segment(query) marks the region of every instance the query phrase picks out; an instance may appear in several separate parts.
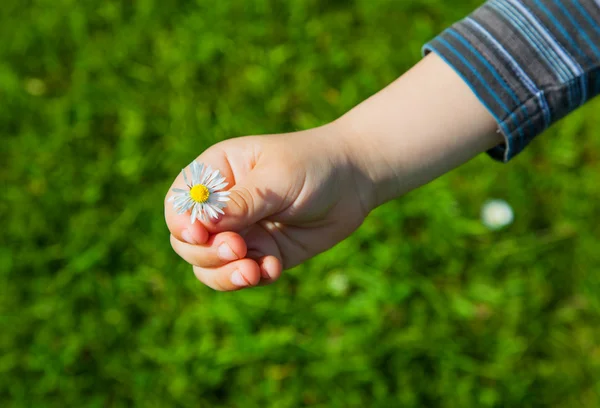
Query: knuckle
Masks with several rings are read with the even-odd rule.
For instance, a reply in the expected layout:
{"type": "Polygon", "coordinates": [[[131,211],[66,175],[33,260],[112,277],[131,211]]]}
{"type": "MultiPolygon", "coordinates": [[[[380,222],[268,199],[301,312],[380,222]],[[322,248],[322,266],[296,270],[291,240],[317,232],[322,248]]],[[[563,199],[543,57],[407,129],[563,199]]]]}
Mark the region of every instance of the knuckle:
{"type": "Polygon", "coordinates": [[[249,214],[253,212],[255,204],[252,192],[248,188],[244,187],[238,187],[230,197],[231,199],[239,210],[241,214],[249,214]]]}

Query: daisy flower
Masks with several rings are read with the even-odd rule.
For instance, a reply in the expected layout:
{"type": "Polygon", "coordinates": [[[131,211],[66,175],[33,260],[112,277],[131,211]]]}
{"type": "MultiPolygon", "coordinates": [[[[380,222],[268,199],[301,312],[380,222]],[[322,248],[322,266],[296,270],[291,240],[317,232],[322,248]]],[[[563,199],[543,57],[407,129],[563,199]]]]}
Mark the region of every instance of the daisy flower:
{"type": "Polygon", "coordinates": [[[230,192],[224,191],[220,191],[228,185],[219,170],[213,170],[210,166],[206,166],[193,161],[190,166],[191,170],[191,184],[184,169],[182,169],[182,174],[188,189],[173,188],[172,190],[175,194],[168,199],[169,202],[173,202],[173,207],[179,215],[191,210],[191,223],[194,223],[196,219],[206,221],[210,218],[218,218],[218,213],[224,214],[223,209],[229,199],[230,192]]]}

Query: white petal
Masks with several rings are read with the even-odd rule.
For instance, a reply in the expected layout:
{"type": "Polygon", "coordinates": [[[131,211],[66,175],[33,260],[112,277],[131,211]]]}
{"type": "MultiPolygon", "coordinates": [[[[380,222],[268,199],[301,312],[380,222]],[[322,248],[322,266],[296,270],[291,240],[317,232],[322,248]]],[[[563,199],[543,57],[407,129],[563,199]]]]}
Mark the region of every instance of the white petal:
{"type": "Polygon", "coordinates": [[[214,195],[213,195],[207,204],[211,205],[213,208],[217,208],[221,209],[226,207],[227,205],[226,203],[219,201],[217,197],[214,195]]]}
{"type": "Polygon", "coordinates": [[[219,205],[211,205],[211,208],[217,212],[221,214],[224,214],[224,212],[219,205]]]}
{"type": "Polygon", "coordinates": [[[181,204],[187,202],[185,201],[192,199],[188,196],[190,195],[180,195],[182,196],[177,196],[174,200],[174,205],[177,206],[181,204]]]}
{"type": "Polygon", "coordinates": [[[209,164],[204,170],[204,171],[201,177],[200,182],[201,184],[206,185],[208,177],[211,175],[212,171],[213,171],[211,166],[209,164]]]}
{"type": "Polygon", "coordinates": [[[189,190],[186,190],[178,188],[172,188],[172,191],[178,193],[182,193],[184,194],[189,192],[189,190]]]}
{"type": "Polygon", "coordinates": [[[207,187],[209,187],[209,189],[218,190],[217,186],[223,184],[227,185],[228,184],[223,177],[218,177],[218,178],[212,181],[207,187]]]}
{"type": "Polygon", "coordinates": [[[178,193],[175,195],[179,198],[191,198],[191,196],[188,190],[187,192],[183,193],[178,193]]]}
{"type": "Polygon", "coordinates": [[[217,204],[219,201],[218,202],[219,193],[214,193],[210,195],[207,204],[213,205],[213,206],[217,204]]]}
{"type": "Polygon", "coordinates": [[[194,161],[190,164],[192,175],[192,186],[198,184],[199,180],[199,175],[201,171],[201,165],[200,165],[195,161],[194,161]]]}
{"type": "Polygon", "coordinates": [[[190,185],[186,174],[185,169],[181,169],[183,170],[181,171],[185,182],[188,186],[190,185]]]}
{"type": "Polygon", "coordinates": [[[204,180],[207,169],[207,167],[202,163],[200,166],[200,170],[198,174],[198,184],[205,184],[203,180],[204,180]]]}
{"type": "Polygon", "coordinates": [[[207,179],[205,184],[208,185],[219,175],[219,170],[214,170],[207,179]]]}
{"type": "Polygon", "coordinates": [[[209,189],[224,182],[225,180],[225,178],[223,177],[218,177],[214,179],[206,186],[209,188],[209,189]]]}
{"type": "Polygon", "coordinates": [[[186,205],[176,208],[177,215],[178,214],[183,214],[187,212],[191,206],[186,204],[186,205]]]}
{"type": "Polygon", "coordinates": [[[210,217],[214,218],[218,218],[218,215],[212,207],[213,206],[207,205],[206,204],[205,208],[210,217]]]}
{"type": "Polygon", "coordinates": [[[204,170],[200,177],[200,183],[206,185],[206,180],[209,174],[210,175],[212,171],[212,169],[210,165],[208,165],[204,167],[204,170]]]}
{"type": "Polygon", "coordinates": [[[200,212],[199,211],[200,215],[200,219],[203,221],[207,221],[207,216],[206,218],[205,209],[203,205],[200,212]]]}
{"type": "Polygon", "coordinates": [[[194,205],[194,201],[190,199],[187,199],[187,200],[175,205],[175,209],[179,212],[182,213],[187,211],[194,205]]]}
{"type": "Polygon", "coordinates": [[[217,192],[222,189],[229,185],[230,184],[226,182],[217,185],[213,187],[212,188],[212,192],[217,192]]]}
{"type": "Polygon", "coordinates": [[[195,222],[197,213],[197,205],[194,205],[191,215],[190,223],[191,222],[193,224],[195,222]]]}

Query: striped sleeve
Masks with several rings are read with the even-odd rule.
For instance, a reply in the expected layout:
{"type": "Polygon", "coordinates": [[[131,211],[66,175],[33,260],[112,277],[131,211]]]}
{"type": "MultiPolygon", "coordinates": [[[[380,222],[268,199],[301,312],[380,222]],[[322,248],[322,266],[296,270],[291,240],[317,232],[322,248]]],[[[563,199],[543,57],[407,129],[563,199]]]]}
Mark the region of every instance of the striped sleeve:
{"type": "Polygon", "coordinates": [[[423,47],[423,54],[433,52],[445,60],[466,82],[495,118],[506,142],[487,152],[495,159],[508,161],[522,150],[537,135],[541,133],[552,124],[600,93],[600,0],[490,0],[465,19],[455,24],[423,47]]]}

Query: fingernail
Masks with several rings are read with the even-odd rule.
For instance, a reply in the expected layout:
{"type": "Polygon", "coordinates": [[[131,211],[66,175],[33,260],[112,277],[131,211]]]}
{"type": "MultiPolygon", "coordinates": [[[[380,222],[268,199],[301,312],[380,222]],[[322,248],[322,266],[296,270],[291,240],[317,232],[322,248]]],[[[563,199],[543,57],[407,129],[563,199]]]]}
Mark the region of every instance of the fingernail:
{"type": "Polygon", "coordinates": [[[239,270],[235,270],[232,274],[230,279],[233,284],[239,287],[243,287],[248,285],[239,270]]]}
{"type": "Polygon", "coordinates": [[[184,241],[188,242],[187,243],[195,245],[197,243],[194,239],[190,230],[186,229],[184,230],[183,230],[181,234],[184,241]]]}
{"type": "Polygon", "coordinates": [[[265,265],[261,265],[260,267],[261,277],[265,279],[271,279],[271,277],[264,266],[265,265]]]}
{"type": "Polygon", "coordinates": [[[238,257],[227,243],[222,243],[218,248],[218,255],[221,260],[226,261],[231,261],[236,260],[240,257],[238,257]]]}

